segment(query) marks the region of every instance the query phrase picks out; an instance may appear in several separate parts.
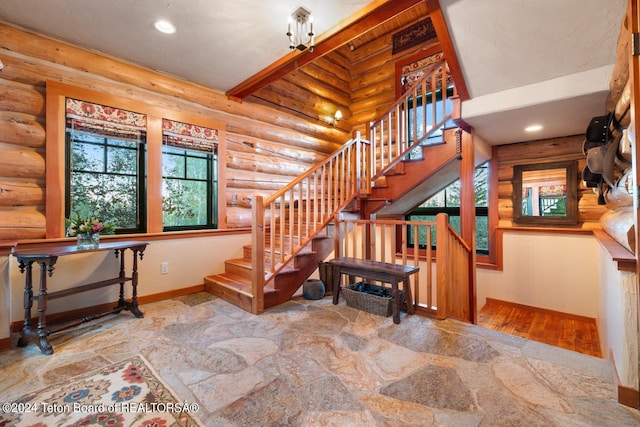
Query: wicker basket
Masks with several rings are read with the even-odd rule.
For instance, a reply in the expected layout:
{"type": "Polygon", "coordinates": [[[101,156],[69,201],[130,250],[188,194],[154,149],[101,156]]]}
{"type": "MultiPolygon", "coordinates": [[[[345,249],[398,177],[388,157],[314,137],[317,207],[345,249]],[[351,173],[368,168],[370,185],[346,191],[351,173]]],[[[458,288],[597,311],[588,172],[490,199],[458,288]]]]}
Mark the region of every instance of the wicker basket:
{"type": "MultiPolygon", "coordinates": [[[[391,288],[376,285],[362,282],[359,282],[343,287],[342,292],[348,306],[374,314],[387,317],[392,314],[393,303],[393,299],[391,295],[391,288]],[[379,296],[374,294],[366,292],[372,291],[385,296],[379,296]]],[[[399,290],[400,305],[402,305],[404,298],[404,291],[399,290]]]]}

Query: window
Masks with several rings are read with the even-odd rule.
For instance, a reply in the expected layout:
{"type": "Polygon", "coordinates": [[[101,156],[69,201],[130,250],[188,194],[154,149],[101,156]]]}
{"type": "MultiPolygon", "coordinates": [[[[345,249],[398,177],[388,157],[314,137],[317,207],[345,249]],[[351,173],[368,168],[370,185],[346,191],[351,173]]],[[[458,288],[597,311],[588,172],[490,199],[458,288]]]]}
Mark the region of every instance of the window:
{"type": "Polygon", "coordinates": [[[146,117],[141,114],[90,103],[68,98],[66,102],[66,129],[67,187],[65,205],[65,216],[98,217],[114,226],[117,232],[145,232],[145,191],[145,161],[146,117]]]}
{"type": "Polygon", "coordinates": [[[216,204],[218,190],[217,155],[217,132],[212,129],[203,128],[169,120],[163,120],[162,183],[163,225],[165,230],[204,228],[217,228],[217,213],[216,204]]]}
{"type": "Polygon", "coordinates": [[[118,234],[197,230],[205,235],[207,230],[226,228],[226,197],[218,192],[226,188],[226,164],[217,160],[226,158],[225,136],[227,127],[224,122],[182,111],[176,111],[162,106],[123,97],[47,81],[46,175],[46,238],[60,238],[66,235],[65,219],[76,214],[98,216],[116,227],[118,234]]]}
{"type": "MultiPolygon", "coordinates": [[[[426,201],[405,217],[409,220],[434,222],[438,213],[446,213],[449,217],[449,223],[456,231],[460,233],[460,184],[459,179],[426,201]]],[[[486,163],[475,169],[474,183],[475,189],[476,219],[476,250],[478,254],[489,254],[489,224],[488,220],[489,182],[488,164],[486,163]]],[[[413,246],[417,242],[422,248],[426,243],[426,236],[413,236],[410,226],[408,231],[409,245],[413,246]]],[[[436,245],[435,227],[433,227],[431,239],[434,246],[436,245]]]]}

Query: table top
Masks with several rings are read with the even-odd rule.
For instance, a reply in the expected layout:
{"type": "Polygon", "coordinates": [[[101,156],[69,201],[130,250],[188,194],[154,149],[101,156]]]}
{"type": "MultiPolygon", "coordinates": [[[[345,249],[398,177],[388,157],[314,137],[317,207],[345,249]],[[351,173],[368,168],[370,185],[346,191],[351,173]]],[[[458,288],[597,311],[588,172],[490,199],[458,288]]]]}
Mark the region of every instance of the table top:
{"type": "Polygon", "coordinates": [[[366,269],[372,271],[376,271],[388,273],[394,273],[404,275],[412,274],[419,271],[419,267],[389,263],[377,261],[346,257],[340,257],[328,261],[328,263],[336,265],[353,267],[366,269]]]}
{"type": "Polygon", "coordinates": [[[143,241],[117,241],[115,242],[100,242],[97,248],[79,248],[75,245],[67,245],[40,247],[35,247],[27,249],[16,248],[12,253],[16,258],[32,258],[56,256],[61,256],[80,253],[136,248],[143,250],[150,243],[143,241]]]}

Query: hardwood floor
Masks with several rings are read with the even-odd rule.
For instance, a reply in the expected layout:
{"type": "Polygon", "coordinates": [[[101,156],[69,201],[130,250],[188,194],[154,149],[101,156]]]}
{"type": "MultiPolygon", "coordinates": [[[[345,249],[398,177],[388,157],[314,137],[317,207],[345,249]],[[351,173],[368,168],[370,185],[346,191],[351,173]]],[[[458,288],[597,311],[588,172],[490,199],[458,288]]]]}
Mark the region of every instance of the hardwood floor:
{"type": "Polygon", "coordinates": [[[486,304],[478,314],[478,325],[490,329],[518,336],[597,357],[602,357],[595,319],[572,315],[490,299],[488,298],[486,304]]]}

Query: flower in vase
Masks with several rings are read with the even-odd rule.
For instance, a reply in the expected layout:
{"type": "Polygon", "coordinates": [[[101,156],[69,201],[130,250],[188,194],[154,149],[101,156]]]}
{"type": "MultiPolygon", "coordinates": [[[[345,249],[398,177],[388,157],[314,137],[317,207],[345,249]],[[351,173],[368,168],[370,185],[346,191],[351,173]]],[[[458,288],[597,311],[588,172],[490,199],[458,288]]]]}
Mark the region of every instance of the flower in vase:
{"type": "Polygon", "coordinates": [[[77,214],[76,216],[65,219],[67,236],[75,236],[78,234],[113,234],[115,230],[114,226],[103,222],[99,219],[94,217],[84,218],[77,214]]]}

